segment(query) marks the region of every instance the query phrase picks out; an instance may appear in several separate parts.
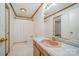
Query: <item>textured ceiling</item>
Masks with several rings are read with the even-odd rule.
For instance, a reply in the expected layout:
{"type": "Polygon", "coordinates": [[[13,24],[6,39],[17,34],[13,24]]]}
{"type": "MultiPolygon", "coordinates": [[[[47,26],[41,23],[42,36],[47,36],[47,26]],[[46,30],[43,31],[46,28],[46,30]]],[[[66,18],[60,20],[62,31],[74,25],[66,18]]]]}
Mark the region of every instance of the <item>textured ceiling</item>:
{"type": "Polygon", "coordinates": [[[32,17],[33,13],[34,14],[41,4],[42,3],[11,3],[12,7],[13,8],[16,15],[22,17],[32,17]],[[23,12],[19,9],[21,8],[25,8],[26,10],[27,11],[23,12]]]}

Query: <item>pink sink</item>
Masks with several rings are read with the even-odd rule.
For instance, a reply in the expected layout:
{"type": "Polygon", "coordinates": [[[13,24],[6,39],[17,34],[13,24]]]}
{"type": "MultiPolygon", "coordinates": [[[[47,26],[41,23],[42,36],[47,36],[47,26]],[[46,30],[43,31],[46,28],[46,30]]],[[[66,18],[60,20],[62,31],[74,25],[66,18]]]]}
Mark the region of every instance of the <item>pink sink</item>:
{"type": "Polygon", "coordinates": [[[60,42],[51,40],[45,39],[40,42],[46,46],[53,47],[60,47],[59,43],[60,42]]]}

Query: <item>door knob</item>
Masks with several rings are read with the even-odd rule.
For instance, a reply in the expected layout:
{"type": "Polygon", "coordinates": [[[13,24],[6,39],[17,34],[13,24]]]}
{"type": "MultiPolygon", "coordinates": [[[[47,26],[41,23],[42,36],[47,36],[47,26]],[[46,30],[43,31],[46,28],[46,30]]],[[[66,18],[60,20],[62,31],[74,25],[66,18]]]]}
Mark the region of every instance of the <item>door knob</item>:
{"type": "Polygon", "coordinates": [[[5,38],[0,38],[0,42],[4,42],[8,39],[5,38]]]}

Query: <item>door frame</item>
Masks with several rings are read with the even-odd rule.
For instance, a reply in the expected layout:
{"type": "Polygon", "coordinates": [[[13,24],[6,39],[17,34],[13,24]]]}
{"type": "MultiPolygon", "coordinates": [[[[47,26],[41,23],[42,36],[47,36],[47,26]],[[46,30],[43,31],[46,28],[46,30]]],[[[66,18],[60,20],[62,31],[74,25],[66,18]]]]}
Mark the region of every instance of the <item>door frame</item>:
{"type": "Polygon", "coordinates": [[[60,15],[53,17],[53,34],[55,37],[55,18],[60,17],[62,16],[60,15]]]}
{"type": "Polygon", "coordinates": [[[8,32],[9,30],[8,35],[8,47],[6,45],[7,43],[5,41],[5,56],[7,56],[10,51],[10,10],[9,6],[5,3],[5,39],[6,37],[6,8],[8,11],[8,32]],[[8,48],[8,52],[7,54],[6,52],[6,48],[8,48]]]}

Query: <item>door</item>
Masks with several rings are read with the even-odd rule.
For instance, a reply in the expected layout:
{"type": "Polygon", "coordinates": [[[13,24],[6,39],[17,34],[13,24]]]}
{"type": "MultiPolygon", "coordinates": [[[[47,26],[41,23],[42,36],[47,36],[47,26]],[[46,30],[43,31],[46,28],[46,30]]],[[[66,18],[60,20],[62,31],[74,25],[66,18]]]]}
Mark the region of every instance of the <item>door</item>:
{"type": "Polygon", "coordinates": [[[55,36],[61,36],[61,21],[55,21],[55,36]]]}
{"type": "MultiPolygon", "coordinates": [[[[5,38],[5,4],[4,3],[0,3],[0,39],[1,41],[1,38],[5,38]]],[[[1,42],[0,40],[0,52],[0,56],[5,56],[5,41],[1,42]]]]}
{"type": "Polygon", "coordinates": [[[10,51],[10,15],[9,6],[8,8],[7,4],[5,4],[5,37],[7,40],[5,43],[5,55],[9,55],[8,54],[10,51]]]}
{"type": "Polygon", "coordinates": [[[54,17],[54,34],[55,36],[59,36],[60,38],[61,34],[61,16],[56,16],[58,17],[54,17]]]}

